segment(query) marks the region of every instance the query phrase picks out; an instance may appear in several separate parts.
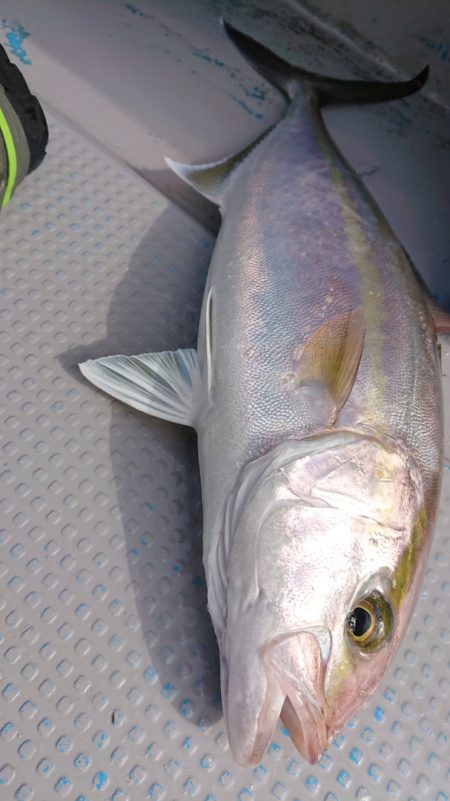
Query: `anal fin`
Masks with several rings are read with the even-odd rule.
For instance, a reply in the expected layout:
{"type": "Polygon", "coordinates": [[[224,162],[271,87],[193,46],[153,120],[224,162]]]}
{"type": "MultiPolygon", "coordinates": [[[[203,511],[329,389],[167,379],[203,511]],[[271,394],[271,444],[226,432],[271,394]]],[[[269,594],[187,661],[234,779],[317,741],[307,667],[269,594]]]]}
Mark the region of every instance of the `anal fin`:
{"type": "Polygon", "coordinates": [[[194,349],[182,350],[143,354],[136,356],[111,356],[88,361],[79,365],[82,374],[97,387],[119,400],[142,412],[170,421],[194,427],[201,400],[202,383],[197,353],[194,349]]]}

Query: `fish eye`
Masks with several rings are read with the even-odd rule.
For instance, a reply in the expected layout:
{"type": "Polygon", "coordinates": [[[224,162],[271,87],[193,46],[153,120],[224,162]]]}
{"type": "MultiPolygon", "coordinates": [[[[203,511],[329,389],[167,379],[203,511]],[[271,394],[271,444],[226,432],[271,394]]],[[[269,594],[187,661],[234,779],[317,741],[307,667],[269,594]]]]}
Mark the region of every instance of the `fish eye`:
{"type": "Polygon", "coordinates": [[[350,641],[364,652],[371,653],[377,650],[388,641],[391,635],[393,626],[393,614],[391,606],[381,593],[374,590],[371,594],[359,600],[347,617],[345,625],[347,636],[350,641]]]}

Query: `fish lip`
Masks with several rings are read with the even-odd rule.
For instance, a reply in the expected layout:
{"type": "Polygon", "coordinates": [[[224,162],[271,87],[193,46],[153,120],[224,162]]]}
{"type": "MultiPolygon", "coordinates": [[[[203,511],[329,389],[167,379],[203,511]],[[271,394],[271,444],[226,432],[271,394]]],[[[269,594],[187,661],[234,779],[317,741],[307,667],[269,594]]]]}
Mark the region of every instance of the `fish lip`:
{"type": "Polygon", "coordinates": [[[243,766],[259,763],[271,740],[280,716],[298,750],[308,762],[314,763],[328,745],[327,713],[324,694],[324,681],[327,661],[323,657],[323,651],[328,652],[326,645],[325,627],[313,627],[314,631],[305,629],[285,633],[256,651],[250,661],[232,660],[230,667],[230,679],[227,689],[227,698],[224,706],[230,749],[236,762],[243,766]],[[321,643],[316,636],[320,628],[324,637],[321,643]]]}
{"type": "Polygon", "coordinates": [[[324,692],[325,675],[330,649],[326,646],[327,636],[331,646],[331,634],[325,627],[305,628],[273,644],[267,655],[267,661],[275,675],[285,695],[285,699],[280,713],[281,719],[297,749],[304,758],[312,764],[317,761],[322,753],[328,747],[330,737],[327,722],[327,710],[324,692]],[[322,636],[318,638],[319,628],[322,636]]]}
{"type": "Polygon", "coordinates": [[[284,700],[278,686],[275,690],[275,701],[269,702],[270,691],[268,691],[261,710],[258,715],[253,738],[248,736],[250,726],[241,726],[229,725],[234,717],[230,713],[230,704],[228,704],[227,717],[228,740],[233,757],[238,764],[244,767],[260,763],[274,733],[284,700]]]}
{"type": "Polygon", "coordinates": [[[296,697],[295,706],[287,695],[282,702],[282,707],[276,718],[267,726],[263,709],[259,715],[256,736],[253,742],[246,744],[233,742],[233,737],[229,738],[231,751],[236,762],[243,767],[258,764],[262,759],[276,728],[277,720],[279,716],[295,746],[303,758],[310,764],[316,763],[329,744],[332,734],[328,731],[323,713],[319,710],[314,708],[314,703],[309,701],[306,697],[296,697]]]}
{"type": "Polygon", "coordinates": [[[309,703],[308,698],[296,696],[295,703],[287,696],[283,705],[280,717],[299,753],[311,764],[316,763],[329,744],[331,735],[328,729],[323,711],[315,710],[314,705],[309,703]]]}

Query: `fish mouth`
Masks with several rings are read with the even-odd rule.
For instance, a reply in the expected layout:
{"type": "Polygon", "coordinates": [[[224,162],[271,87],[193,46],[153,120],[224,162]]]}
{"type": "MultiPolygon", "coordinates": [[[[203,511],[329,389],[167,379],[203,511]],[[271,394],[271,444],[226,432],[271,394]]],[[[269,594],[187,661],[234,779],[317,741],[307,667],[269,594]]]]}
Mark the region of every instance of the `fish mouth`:
{"type": "Polygon", "coordinates": [[[320,640],[316,632],[306,631],[293,635],[274,646],[270,651],[269,662],[285,694],[285,698],[281,712],[281,719],[296,747],[303,757],[310,763],[315,763],[328,744],[329,739],[326,721],[326,713],[324,693],[324,683],[326,668],[326,660],[323,656],[324,649],[323,644],[327,633],[331,641],[329,631],[325,628],[320,640]]]}
{"type": "Polygon", "coordinates": [[[286,696],[280,715],[281,719],[298,751],[310,764],[315,764],[329,744],[329,737],[326,725],[323,717],[317,715],[306,698],[295,698],[295,704],[286,696]]]}
{"type": "Polygon", "coordinates": [[[285,726],[298,751],[311,764],[317,761],[328,745],[331,735],[327,727],[324,691],[324,682],[327,663],[323,656],[324,633],[320,641],[312,631],[301,631],[271,643],[265,648],[263,662],[264,683],[258,695],[258,677],[253,675],[253,687],[241,692],[239,702],[229,693],[227,708],[227,723],[231,750],[236,761],[242,765],[255,764],[260,761],[273,735],[279,716],[285,726]]]}

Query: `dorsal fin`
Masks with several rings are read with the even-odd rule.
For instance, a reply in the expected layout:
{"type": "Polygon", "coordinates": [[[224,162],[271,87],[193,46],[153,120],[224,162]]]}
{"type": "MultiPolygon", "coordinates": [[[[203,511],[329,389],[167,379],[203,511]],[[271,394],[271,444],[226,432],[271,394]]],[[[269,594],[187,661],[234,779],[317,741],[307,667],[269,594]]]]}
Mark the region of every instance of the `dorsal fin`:
{"type": "Polygon", "coordinates": [[[220,207],[222,204],[224,191],[233,172],[270,132],[274,126],[272,126],[256,139],[239,151],[217,161],[194,165],[177,162],[169,158],[164,159],[171,170],[203,196],[220,207]]]}

